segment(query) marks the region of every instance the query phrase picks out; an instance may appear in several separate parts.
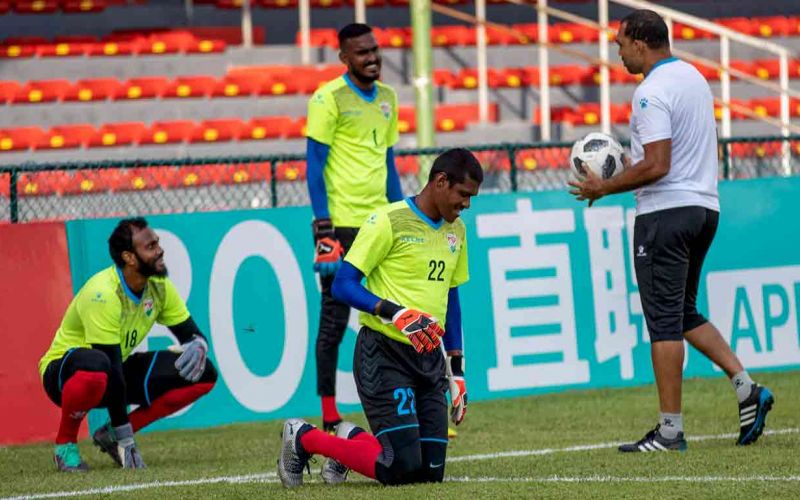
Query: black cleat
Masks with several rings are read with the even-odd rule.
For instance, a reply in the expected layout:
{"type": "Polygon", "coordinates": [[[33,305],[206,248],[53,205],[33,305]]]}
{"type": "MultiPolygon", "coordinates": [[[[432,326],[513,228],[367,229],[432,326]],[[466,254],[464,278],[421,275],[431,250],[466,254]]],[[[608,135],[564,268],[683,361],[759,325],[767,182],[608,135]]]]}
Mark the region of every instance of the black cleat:
{"type": "Polygon", "coordinates": [[[660,424],[650,431],[640,440],[634,443],[624,444],[619,446],[619,451],[624,452],[683,451],[687,450],[687,443],[683,432],[679,432],[675,439],[668,439],[662,436],[659,432],[660,424]]]}
{"type": "Polygon", "coordinates": [[[767,413],[771,410],[774,403],[774,396],[768,388],[761,386],[757,384],[753,384],[750,395],[746,400],[739,404],[740,434],[736,444],[742,446],[755,443],[764,430],[767,413]]]}

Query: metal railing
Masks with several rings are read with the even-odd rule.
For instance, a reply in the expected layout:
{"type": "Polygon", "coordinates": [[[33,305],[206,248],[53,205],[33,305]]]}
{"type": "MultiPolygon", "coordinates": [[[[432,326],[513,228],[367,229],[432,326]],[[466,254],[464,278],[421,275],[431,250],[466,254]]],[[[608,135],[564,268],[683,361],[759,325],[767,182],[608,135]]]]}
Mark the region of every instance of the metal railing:
{"type": "MultiPolygon", "coordinates": [[[[309,203],[305,177],[304,155],[272,155],[176,159],[27,164],[16,166],[0,166],[0,222],[21,222],[204,211],[217,211],[303,205],[309,203]]],[[[485,167],[485,179],[480,192],[491,193],[564,189],[570,173],[569,156],[572,144],[568,142],[519,144],[488,144],[469,147],[485,167]]],[[[737,179],[784,175],[782,160],[783,150],[790,149],[791,174],[800,174],[800,135],[785,137],[747,137],[720,139],[720,179],[737,179]]],[[[404,193],[416,193],[420,187],[418,173],[427,171],[434,158],[447,148],[429,148],[397,151],[396,160],[404,193]]]]}

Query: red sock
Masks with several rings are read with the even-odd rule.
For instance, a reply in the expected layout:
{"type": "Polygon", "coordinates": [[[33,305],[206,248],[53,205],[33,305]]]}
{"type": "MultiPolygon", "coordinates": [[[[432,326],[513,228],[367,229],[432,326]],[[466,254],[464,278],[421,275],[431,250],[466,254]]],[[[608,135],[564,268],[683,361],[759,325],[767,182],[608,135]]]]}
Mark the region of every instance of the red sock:
{"type": "Polygon", "coordinates": [[[76,443],[80,425],[87,411],[99,405],[105,392],[107,383],[107,374],[102,372],[85,371],[79,370],[74,373],[62,387],[61,400],[61,416],[59,428],[55,444],[76,443]]]}
{"type": "Polygon", "coordinates": [[[337,422],[342,420],[337,410],[335,396],[322,396],[322,414],[323,422],[337,422]]]}
{"type": "Polygon", "coordinates": [[[194,402],[213,388],[214,383],[207,382],[205,383],[199,383],[189,386],[170,390],[165,393],[152,402],[150,406],[146,407],[139,407],[129,415],[130,422],[135,432],[156,420],[167,416],[194,402]]]}
{"type": "Polygon", "coordinates": [[[316,428],[307,432],[301,436],[301,444],[306,451],[311,454],[318,454],[335,459],[347,467],[367,477],[375,479],[375,463],[383,449],[377,439],[365,432],[361,433],[349,440],[330,435],[316,428]]]}

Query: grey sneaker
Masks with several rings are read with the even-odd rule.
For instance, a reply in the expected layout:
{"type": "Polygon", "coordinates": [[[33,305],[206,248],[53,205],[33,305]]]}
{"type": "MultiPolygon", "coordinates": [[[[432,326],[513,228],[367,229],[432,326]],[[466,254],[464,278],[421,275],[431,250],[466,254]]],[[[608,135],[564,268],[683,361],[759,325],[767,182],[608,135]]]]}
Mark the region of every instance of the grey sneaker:
{"type": "Polygon", "coordinates": [[[278,474],[283,485],[290,488],[303,485],[303,470],[309,468],[308,462],[311,456],[303,450],[299,440],[300,435],[304,432],[313,428],[312,426],[302,419],[289,419],[284,424],[283,430],[281,435],[282,441],[281,449],[277,463],[278,474]]]}
{"type": "MultiPolygon", "coordinates": [[[[321,470],[321,476],[325,483],[330,484],[339,484],[345,482],[350,469],[345,466],[333,458],[327,457],[324,461],[321,470]]],[[[349,439],[351,432],[358,427],[351,422],[343,421],[338,424],[336,428],[336,437],[345,439],[349,439]]]]}
{"type": "Polygon", "coordinates": [[[117,443],[113,429],[109,422],[99,428],[94,432],[92,437],[94,445],[98,447],[103,452],[110,456],[118,466],[123,467],[117,449],[117,443]]]}
{"type": "Polygon", "coordinates": [[[76,443],[65,443],[67,444],[56,445],[54,452],[54,461],[59,471],[64,472],[88,472],[88,465],[82,461],[76,443]]]}

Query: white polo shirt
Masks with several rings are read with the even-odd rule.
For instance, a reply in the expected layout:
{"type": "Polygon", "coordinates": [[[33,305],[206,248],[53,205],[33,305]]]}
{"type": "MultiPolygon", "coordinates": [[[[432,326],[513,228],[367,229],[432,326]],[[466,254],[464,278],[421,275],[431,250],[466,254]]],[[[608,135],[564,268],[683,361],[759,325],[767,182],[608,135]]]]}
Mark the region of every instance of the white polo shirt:
{"type": "Polygon", "coordinates": [[[668,174],[656,182],[636,190],[637,215],[684,206],[699,206],[719,211],[719,202],[717,185],[718,171],[717,136],[713,97],[709,84],[695,67],[672,56],[658,62],[636,90],[632,100],[632,112],[630,121],[632,160],[634,164],[644,159],[643,145],[666,139],[671,139],[671,164],[668,174]]]}

